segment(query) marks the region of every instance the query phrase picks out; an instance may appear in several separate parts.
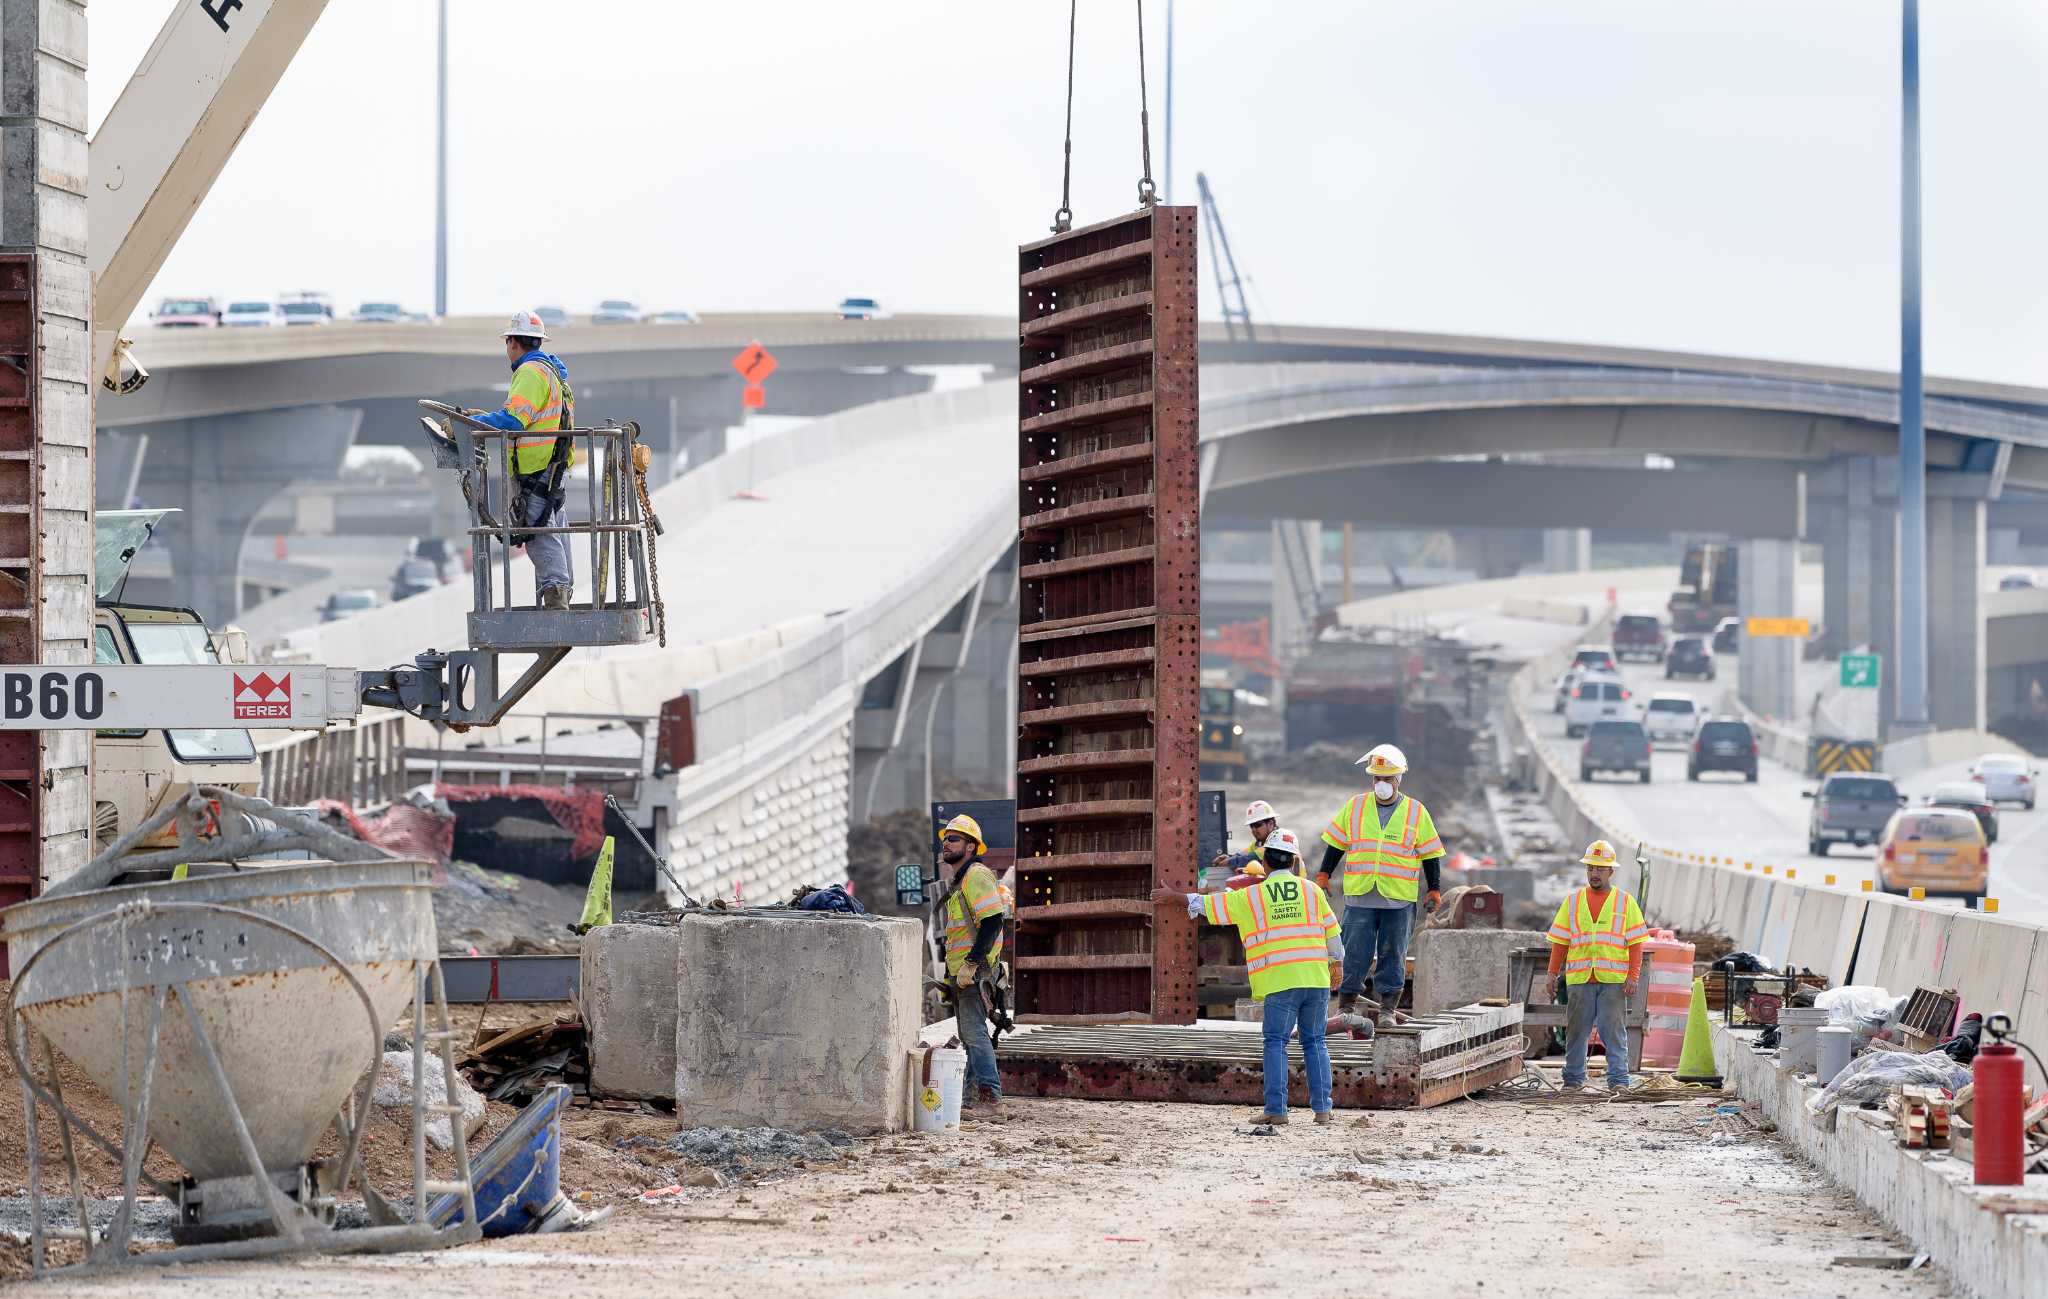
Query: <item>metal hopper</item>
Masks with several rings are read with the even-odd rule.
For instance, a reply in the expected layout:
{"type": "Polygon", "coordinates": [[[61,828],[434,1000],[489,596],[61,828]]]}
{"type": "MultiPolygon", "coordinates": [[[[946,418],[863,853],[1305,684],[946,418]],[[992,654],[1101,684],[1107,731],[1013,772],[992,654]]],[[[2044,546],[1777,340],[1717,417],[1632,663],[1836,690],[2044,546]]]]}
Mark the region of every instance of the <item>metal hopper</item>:
{"type": "MultiPolygon", "coordinates": [[[[166,1150],[190,1175],[181,1186],[157,1187],[180,1202],[183,1239],[220,1241],[267,1235],[277,1240],[206,1246],[214,1256],[290,1248],[370,1248],[433,1243],[429,1224],[400,1225],[373,1187],[363,1188],[382,1229],[333,1232],[335,1200],[351,1176],[384,1031],[410,1004],[415,1011],[415,1084],[425,1066],[425,1001],[440,999],[430,863],[390,859],[281,864],[47,895],[0,913],[15,980],[7,1023],[9,1048],[30,1085],[29,1044],[36,1034],[79,1067],[126,1111],[124,1149],[85,1128],[88,1137],[123,1159],[131,1201],[146,1141],[166,1150]],[[346,1139],[342,1159],[308,1164],[330,1124],[346,1139]]],[[[425,1181],[422,1107],[415,1103],[416,1196],[455,1188],[425,1181]]],[[[30,1121],[32,1193],[38,1154],[30,1121]]],[[[466,1153],[458,1142],[458,1159],[467,1185],[466,1153]]],[[[290,818],[264,805],[263,816],[290,818]]],[[[62,1106],[52,1090],[40,1099],[62,1106]]]]}

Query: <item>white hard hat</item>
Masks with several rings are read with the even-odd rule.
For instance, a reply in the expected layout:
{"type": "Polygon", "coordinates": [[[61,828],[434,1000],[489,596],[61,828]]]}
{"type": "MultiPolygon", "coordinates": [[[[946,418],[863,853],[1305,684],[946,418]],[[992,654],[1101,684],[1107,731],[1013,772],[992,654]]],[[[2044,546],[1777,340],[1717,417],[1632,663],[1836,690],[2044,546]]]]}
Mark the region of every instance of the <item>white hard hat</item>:
{"type": "Polygon", "coordinates": [[[545,341],[549,336],[546,330],[545,324],[536,311],[519,311],[511,315],[507,328],[501,336],[505,338],[522,337],[545,341]]]}
{"type": "Polygon", "coordinates": [[[1389,743],[1378,745],[1361,757],[1354,765],[1366,765],[1369,773],[1376,776],[1397,775],[1404,774],[1409,767],[1404,753],[1398,746],[1389,743]]]}
{"type": "Polygon", "coordinates": [[[1269,803],[1263,800],[1254,800],[1247,808],[1245,823],[1247,827],[1253,826],[1263,821],[1270,820],[1277,820],[1277,813],[1269,803]]]}
{"type": "Polygon", "coordinates": [[[1300,851],[1297,838],[1293,832],[1285,829],[1277,829],[1265,843],[1265,851],[1269,854],[1276,851],[1287,853],[1299,859],[1300,851]]]}

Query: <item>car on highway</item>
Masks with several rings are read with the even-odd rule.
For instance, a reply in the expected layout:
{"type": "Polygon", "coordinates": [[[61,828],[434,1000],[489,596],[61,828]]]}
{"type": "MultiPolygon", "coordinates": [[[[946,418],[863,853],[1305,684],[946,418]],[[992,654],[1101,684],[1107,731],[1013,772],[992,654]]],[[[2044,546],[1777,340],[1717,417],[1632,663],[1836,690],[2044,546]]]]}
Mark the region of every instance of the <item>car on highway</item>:
{"type": "Polygon", "coordinates": [[[327,325],[333,323],[334,311],[331,299],[324,293],[306,291],[279,295],[279,309],[287,326],[304,326],[327,325]]]}
{"type": "Polygon", "coordinates": [[[1957,809],[1930,807],[1896,811],[1889,817],[1879,836],[1874,884],[1887,893],[1904,893],[1917,886],[1931,896],[1947,894],[1973,900],[1984,895],[1988,888],[1989,848],[1976,817],[1957,809]]]}
{"type": "Polygon", "coordinates": [[[1723,617],[1716,626],[1712,634],[1712,648],[1716,653],[1730,654],[1739,652],[1742,621],[1738,616],[1723,617]]]}
{"type": "Polygon", "coordinates": [[[1710,717],[1703,721],[1694,736],[1688,758],[1687,779],[1697,782],[1702,775],[1711,772],[1738,772],[1751,784],[1758,780],[1759,747],[1752,729],[1747,721],[1731,717],[1710,717]]]}
{"type": "Polygon", "coordinates": [[[222,315],[221,324],[225,327],[274,327],[283,325],[284,320],[275,303],[268,301],[245,300],[230,302],[222,315]]]}
{"type": "Polygon", "coordinates": [[[150,319],[155,328],[212,328],[220,326],[222,314],[218,301],[211,296],[194,297],[168,297],[160,301],[150,319]]]}
{"type": "Polygon", "coordinates": [[[344,588],[331,593],[321,610],[321,622],[332,622],[362,612],[380,607],[383,602],[376,591],[365,588],[344,588]]]}
{"type": "Polygon", "coordinates": [[[1674,641],[1665,660],[1665,679],[1672,680],[1687,677],[1710,681],[1717,676],[1715,655],[1706,638],[1701,636],[1685,636],[1674,641]]]}
{"type": "Polygon", "coordinates": [[[408,315],[399,303],[373,301],[360,303],[349,319],[355,323],[407,323],[408,315]]]}
{"type": "Polygon", "coordinates": [[[1583,734],[1595,722],[1606,719],[1633,719],[1635,708],[1631,701],[1631,692],[1618,676],[1603,674],[1588,674],[1575,686],[1565,709],[1567,735],[1575,738],[1583,734]]]}
{"type": "Polygon", "coordinates": [[[1618,674],[1620,669],[1613,647],[1608,645],[1581,644],[1576,648],[1571,666],[1579,668],[1595,668],[1618,674]]]}
{"type": "Polygon", "coordinates": [[[1666,653],[1666,637],[1660,620],[1653,615],[1622,615],[1616,623],[1612,635],[1614,652],[1620,659],[1639,658],[1652,662],[1662,662],[1666,653]]]}
{"type": "Polygon", "coordinates": [[[1686,694],[1659,692],[1651,695],[1645,707],[1643,718],[1644,727],[1652,742],[1670,742],[1689,743],[1697,730],[1703,713],[1694,697],[1686,694]]]}
{"type": "Polygon", "coordinates": [[[422,558],[409,558],[402,561],[392,575],[390,599],[395,603],[440,586],[447,579],[433,561],[422,558]]]}
{"type": "Polygon", "coordinates": [[[1990,802],[1983,787],[1972,781],[1941,782],[1923,801],[1928,806],[1953,808],[1969,812],[1976,817],[1988,843],[1998,840],[1998,824],[1995,806],[1990,802]]]}
{"type": "Polygon", "coordinates": [[[1593,722],[1588,729],[1580,751],[1580,781],[1590,782],[1597,772],[1634,774],[1640,783],[1651,783],[1653,744],[1643,725],[1635,720],[1612,719],[1593,722]]]}
{"type": "Polygon", "coordinates": [[[2025,572],[2014,572],[2006,575],[1999,581],[1998,590],[2023,590],[2038,589],[2039,583],[2033,574],[2025,572]]]}
{"type": "Polygon", "coordinates": [[[2009,754],[1985,754],[1968,769],[1971,780],[1982,786],[1988,801],[1994,804],[2002,802],[2018,802],[2030,811],[2036,806],[2038,771],[2027,757],[2009,754]]]}
{"type": "Polygon", "coordinates": [[[592,313],[591,320],[593,324],[626,324],[641,323],[646,316],[637,304],[627,300],[602,300],[592,313]]]}
{"type": "Polygon", "coordinates": [[[544,306],[536,307],[535,313],[541,320],[544,326],[551,331],[560,329],[570,324],[570,318],[566,310],[558,306],[544,306]]]}
{"type": "Polygon", "coordinates": [[[1827,777],[1816,790],[1806,791],[1803,796],[1814,801],[1809,822],[1809,853],[1825,857],[1833,843],[1864,845],[1877,843],[1890,821],[1907,800],[1890,777],[1884,775],[1835,773],[1827,777]]]}
{"type": "Polygon", "coordinates": [[[877,300],[871,297],[848,297],[841,300],[836,309],[838,317],[843,320],[869,320],[882,318],[884,313],[877,300]]]}
{"type": "Polygon", "coordinates": [[[693,324],[698,322],[695,314],[687,310],[665,310],[652,314],[648,319],[649,323],[666,324],[693,324]]]}

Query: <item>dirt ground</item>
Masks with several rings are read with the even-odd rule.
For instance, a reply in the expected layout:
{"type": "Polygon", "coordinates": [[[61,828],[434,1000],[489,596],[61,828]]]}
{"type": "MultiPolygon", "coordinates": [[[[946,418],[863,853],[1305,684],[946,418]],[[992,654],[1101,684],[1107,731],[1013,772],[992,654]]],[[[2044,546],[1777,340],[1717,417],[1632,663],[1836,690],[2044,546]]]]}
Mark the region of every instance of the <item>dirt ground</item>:
{"type": "MultiPolygon", "coordinates": [[[[26,1293],[103,1296],[156,1295],[199,1281],[215,1299],[334,1293],[456,1299],[681,1292],[752,1298],[848,1294],[1285,1294],[1628,1299],[1669,1290],[1691,1298],[1952,1296],[1939,1271],[1898,1272],[1831,1266],[1833,1257],[1890,1254],[1908,1246],[1763,1134],[1732,1135],[1708,1102],[1543,1107],[1479,1100],[1413,1113],[1343,1111],[1328,1128],[1297,1122],[1268,1137],[1250,1135],[1245,1113],[1229,1107],[1011,1099],[996,1120],[970,1121],[956,1134],[859,1142],[848,1158],[793,1170],[776,1180],[699,1190],[647,1205],[620,1187],[589,1198],[620,1206],[612,1220],[585,1233],[519,1238],[433,1254],[204,1265],[53,1282],[26,1293]]],[[[672,1120],[608,1121],[594,1114],[571,1121],[579,1141],[605,1150],[671,1130],[672,1120]]]]}

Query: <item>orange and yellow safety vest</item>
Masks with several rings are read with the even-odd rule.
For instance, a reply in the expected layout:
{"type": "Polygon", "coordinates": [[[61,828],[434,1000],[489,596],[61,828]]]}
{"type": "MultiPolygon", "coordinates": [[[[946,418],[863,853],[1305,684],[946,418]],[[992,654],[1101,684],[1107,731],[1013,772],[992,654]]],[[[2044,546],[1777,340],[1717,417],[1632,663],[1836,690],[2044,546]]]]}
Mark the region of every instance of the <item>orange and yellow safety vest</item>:
{"type": "Polygon", "coordinates": [[[530,356],[517,367],[511,385],[504,410],[520,422],[521,428],[509,441],[512,472],[522,475],[537,473],[549,464],[565,407],[565,386],[555,367],[537,356],[530,356]]]}
{"type": "Polygon", "coordinates": [[[1295,988],[1329,988],[1329,939],[1339,933],[1339,922],[1319,886],[1290,872],[1276,873],[1250,887],[1202,896],[1202,918],[1212,924],[1234,924],[1240,931],[1253,998],[1262,999],[1272,992],[1295,988]]]}
{"type": "MultiPolygon", "coordinates": [[[[989,917],[1005,914],[1005,908],[1000,885],[990,868],[978,861],[967,869],[959,885],[946,897],[942,910],[944,925],[946,969],[949,976],[956,975],[973,947],[980,924],[989,917]]],[[[999,959],[1003,948],[1002,940],[999,934],[987,955],[986,966],[993,967],[999,959]]]]}
{"type": "Polygon", "coordinates": [[[1344,852],[1343,893],[1352,897],[1376,891],[1397,902],[1415,902],[1419,896],[1422,861],[1446,855],[1428,810],[1419,802],[1402,794],[1382,815],[1377,799],[1368,791],[1354,796],[1341,807],[1323,833],[1323,842],[1344,852]]]}
{"type": "Polygon", "coordinates": [[[1635,898],[1621,889],[1611,889],[1600,915],[1594,915],[1590,905],[1590,889],[1580,888],[1567,897],[1560,906],[1547,937],[1551,944],[1568,947],[1564,969],[1568,985],[1584,984],[1590,980],[1618,984],[1626,981],[1629,964],[1628,948],[1645,943],[1650,932],[1635,898]]]}

